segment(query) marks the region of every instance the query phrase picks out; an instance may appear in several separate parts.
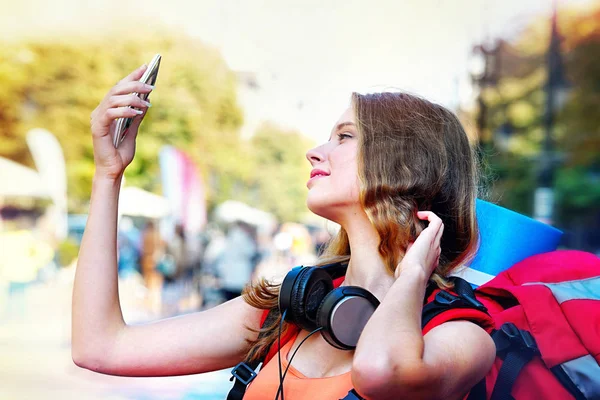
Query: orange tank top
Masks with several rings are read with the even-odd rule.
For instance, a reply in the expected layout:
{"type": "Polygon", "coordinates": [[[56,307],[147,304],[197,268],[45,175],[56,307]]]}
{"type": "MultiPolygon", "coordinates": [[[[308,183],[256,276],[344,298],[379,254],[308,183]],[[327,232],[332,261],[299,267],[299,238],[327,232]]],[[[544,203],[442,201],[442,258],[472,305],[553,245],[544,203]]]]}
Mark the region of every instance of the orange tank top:
{"type": "MultiPolygon", "coordinates": [[[[353,387],[351,379],[351,372],[335,376],[323,378],[308,378],[301,373],[291,365],[284,380],[284,395],[286,399],[291,400],[338,399],[343,399],[353,387]]],[[[243,400],[256,400],[275,399],[279,384],[279,370],[277,353],[273,351],[274,356],[263,367],[253,381],[249,385],[243,400]]],[[[474,309],[459,309],[454,312],[446,312],[433,319],[423,330],[423,336],[434,327],[451,320],[467,320],[475,323],[490,333],[494,327],[494,322],[488,314],[474,309]]],[[[281,349],[282,372],[288,367],[288,354],[296,339],[299,331],[296,331],[281,349]]],[[[435,290],[428,298],[428,302],[433,300],[439,290],[435,290]]],[[[339,286],[341,278],[335,282],[335,287],[339,286]]],[[[268,312],[267,310],[263,316],[263,324],[268,312]]]]}
{"type": "MultiPolygon", "coordinates": [[[[285,400],[296,400],[333,399],[340,399],[346,396],[353,387],[351,379],[351,372],[336,376],[321,378],[308,378],[290,365],[283,384],[285,400]]],[[[276,395],[279,385],[279,376],[278,357],[275,356],[261,369],[259,373],[249,386],[243,400],[257,400],[274,399],[276,395]]],[[[281,351],[282,372],[288,367],[288,355],[297,335],[297,334],[282,347],[281,351]]]]}

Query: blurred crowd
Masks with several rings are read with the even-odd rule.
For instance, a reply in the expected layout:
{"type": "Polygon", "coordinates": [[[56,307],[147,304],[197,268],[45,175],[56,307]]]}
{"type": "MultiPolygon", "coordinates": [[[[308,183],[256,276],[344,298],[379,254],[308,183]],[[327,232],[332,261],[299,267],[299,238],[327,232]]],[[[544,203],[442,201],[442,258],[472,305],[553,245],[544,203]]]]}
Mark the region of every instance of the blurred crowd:
{"type": "MultiPolygon", "coordinates": [[[[120,289],[134,293],[147,317],[167,316],[204,309],[239,296],[249,282],[263,278],[276,282],[281,281],[289,269],[296,265],[306,265],[315,261],[331,234],[326,229],[312,225],[288,222],[269,226],[260,226],[234,217],[227,220],[210,221],[199,234],[191,235],[178,223],[171,235],[165,231],[163,219],[123,216],[119,219],[117,247],[120,289]]],[[[0,254],[0,304],[7,304],[8,296],[16,296],[31,284],[51,280],[60,270],[75,269],[77,250],[82,238],[86,220],[86,215],[70,215],[69,220],[69,237],[62,243],[53,243],[46,229],[43,214],[6,206],[2,211],[2,229],[0,233],[3,250],[0,254]]]]}
{"type": "Polygon", "coordinates": [[[193,237],[188,236],[181,225],[176,225],[175,234],[168,240],[164,239],[157,224],[153,221],[146,221],[140,229],[131,219],[126,218],[120,223],[119,236],[119,274],[121,279],[140,280],[147,291],[146,306],[154,315],[169,315],[208,308],[241,295],[244,288],[249,282],[264,278],[279,283],[292,266],[309,264],[315,261],[325,243],[329,238],[329,233],[323,229],[297,223],[282,223],[270,231],[241,220],[234,220],[225,224],[210,222],[200,235],[193,237]]]}

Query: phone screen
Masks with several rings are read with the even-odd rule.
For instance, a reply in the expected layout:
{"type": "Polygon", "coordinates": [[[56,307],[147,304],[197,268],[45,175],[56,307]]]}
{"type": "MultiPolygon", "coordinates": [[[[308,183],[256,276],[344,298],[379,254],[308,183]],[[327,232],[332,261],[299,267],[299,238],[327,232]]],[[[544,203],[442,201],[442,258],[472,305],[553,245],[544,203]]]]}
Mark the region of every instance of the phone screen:
{"type": "MultiPolygon", "coordinates": [[[[140,81],[154,86],[157,79],[161,59],[161,55],[157,53],[149,64],[140,81]]],[[[115,132],[113,138],[113,143],[116,149],[126,136],[127,131],[133,121],[133,118],[120,118],[116,120],[115,132]]],[[[143,100],[147,100],[149,94],[147,93],[140,94],[138,93],[133,93],[143,100]]]]}

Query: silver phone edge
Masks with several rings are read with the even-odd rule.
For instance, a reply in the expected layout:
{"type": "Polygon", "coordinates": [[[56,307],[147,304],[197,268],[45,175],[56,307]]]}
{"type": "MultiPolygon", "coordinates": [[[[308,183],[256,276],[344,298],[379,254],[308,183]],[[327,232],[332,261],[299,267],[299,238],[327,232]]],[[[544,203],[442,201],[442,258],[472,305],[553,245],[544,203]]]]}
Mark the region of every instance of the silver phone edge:
{"type": "MultiPolygon", "coordinates": [[[[116,122],[115,133],[113,139],[113,144],[116,149],[121,144],[124,139],[123,130],[125,123],[126,118],[118,118],[116,122]]],[[[154,72],[162,57],[160,54],[156,54],[150,62],[148,67],[139,81],[145,83],[154,72]]],[[[138,93],[133,93],[134,95],[138,95],[138,93]]]]}

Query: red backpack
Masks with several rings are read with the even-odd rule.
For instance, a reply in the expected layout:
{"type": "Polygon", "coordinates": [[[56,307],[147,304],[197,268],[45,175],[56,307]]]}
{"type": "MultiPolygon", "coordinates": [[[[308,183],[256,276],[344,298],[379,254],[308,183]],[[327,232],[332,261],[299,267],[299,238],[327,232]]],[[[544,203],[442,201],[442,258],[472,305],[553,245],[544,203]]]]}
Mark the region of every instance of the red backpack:
{"type": "MultiPolygon", "coordinates": [[[[470,318],[476,322],[479,315],[482,326],[489,324],[489,315],[493,320],[496,328],[491,333],[498,350],[495,363],[484,379],[469,392],[468,400],[563,400],[570,399],[585,400],[600,399],[600,259],[591,253],[569,250],[560,250],[532,256],[516,264],[476,290],[462,278],[454,278],[455,288],[453,292],[434,290],[429,293],[423,309],[422,324],[424,332],[441,323],[453,319],[452,314],[464,316],[472,310],[470,318]]],[[[276,352],[276,346],[272,346],[269,353],[260,360],[266,363],[276,352]]],[[[282,338],[282,344],[292,338],[293,332],[289,332],[287,336],[282,338]]],[[[361,399],[354,390],[346,398],[361,399]]],[[[274,312],[263,315],[263,320],[276,317],[274,312]]],[[[237,365],[232,374],[236,376],[237,365]]]]}
{"type": "Polygon", "coordinates": [[[492,334],[497,348],[497,356],[493,367],[483,380],[472,389],[468,399],[512,400],[531,399],[549,400],[570,399],[600,399],[600,259],[595,255],[579,251],[568,251],[562,250],[532,256],[516,264],[473,292],[470,286],[459,279],[455,288],[459,296],[450,295],[446,292],[439,292],[433,301],[425,305],[423,312],[423,324],[436,324],[435,318],[449,319],[442,314],[455,312],[459,308],[485,308],[494,321],[495,329],[492,334]]]}

